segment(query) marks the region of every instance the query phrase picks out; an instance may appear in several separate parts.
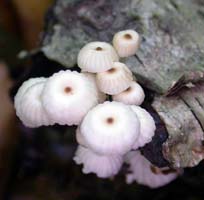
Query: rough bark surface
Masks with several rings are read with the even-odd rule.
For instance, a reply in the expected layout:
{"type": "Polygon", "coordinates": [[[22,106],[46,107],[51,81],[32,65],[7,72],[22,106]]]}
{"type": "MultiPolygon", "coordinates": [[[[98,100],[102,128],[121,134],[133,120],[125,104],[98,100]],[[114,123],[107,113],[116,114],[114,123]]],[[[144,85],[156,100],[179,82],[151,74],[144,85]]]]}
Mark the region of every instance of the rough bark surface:
{"type": "MultiPolygon", "coordinates": [[[[115,32],[126,29],[135,29],[141,36],[141,47],[135,56],[121,60],[128,65],[142,85],[158,94],[153,103],[153,107],[158,113],[164,122],[169,134],[169,138],[163,146],[163,154],[173,167],[182,167],[193,166],[197,164],[202,160],[204,156],[202,152],[203,128],[204,123],[203,116],[203,96],[198,98],[193,95],[200,95],[203,87],[199,86],[193,87],[190,91],[184,88],[180,91],[185,85],[190,86],[194,83],[204,80],[204,6],[204,2],[199,0],[118,0],[57,0],[47,18],[46,30],[42,42],[42,50],[49,59],[54,60],[67,67],[71,67],[76,66],[76,60],[79,49],[85,44],[90,41],[98,40],[111,42],[115,32]],[[168,97],[175,93],[176,97],[168,97]]],[[[152,148],[156,148],[153,144],[152,148]]]]}
{"type": "Polygon", "coordinates": [[[141,47],[137,54],[125,60],[128,65],[137,76],[138,80],[149,88],[159,93],[165,93],[171,89],[178,81],[185,77],[185,82],[188,82],[190,73],[194,72],[201,73],[199,80],[203,78],[204,68],[204,19],[204,4],[202,1],[188,0],[129,0],[125,1],[121,0],[112,0],[108,1],[102,0],[58,0],[53,9],[55,20],[50,20],[46,34],[43,41],[43,45],[42,49],[48,58],[55,60],[68,67],[73,67],[76,63],[77,54],[80,48],[87,42],[95,40],[99,40],[111,42],[115,32],[125,29],[135,29],[141,34],[141,47]]]}
{"type": "Polygon", "coordinates": [[[168,140],[164,143],[163,148],[163,154],[168,161],[175,167],[185,167],[194,166],[198,164],[204,157],[204,150],[202,140],[203,142],[204,137],[203,133],[204,127],[204,84],[200,84],[189,89],[184,89],[180,91],[178,96],[170,97],[157,97],[154,99],[153,106],[160,116],[165,123],[167,130],[169,134],[168,140]]]}

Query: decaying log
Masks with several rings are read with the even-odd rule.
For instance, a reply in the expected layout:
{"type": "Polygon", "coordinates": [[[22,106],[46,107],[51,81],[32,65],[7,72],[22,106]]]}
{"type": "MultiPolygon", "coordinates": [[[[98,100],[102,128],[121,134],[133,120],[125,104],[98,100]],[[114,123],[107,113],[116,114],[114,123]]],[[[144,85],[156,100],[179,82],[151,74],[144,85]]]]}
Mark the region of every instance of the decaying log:
{"type": "Polygon", "coordinates": [[[52,9],[47,16],[47,21],[41,48],[44,53],[49,59],[54,60],[67,67],[71,67],[76,66],[76,60],[79,49],[85,44],[90,41],[98,40],[111,42],[115,32],[126,29],[135,29],[141,36],[141,47],[135,56],[123,60],[130,68],[136,76],[138,81],[144,86],[152,90],[156,95],[153,106],[165,124],[169,137],[163,146],[163,155],[173,167],[185,167],[197,165],[204,157],[202,144],[204,124],[203,115],[203,98],[204,100],[202,85],[196,86],[190,89],[186,89],[185,86],[193,86],[193,84],[204,80],[204,3],[200,0],[126,0],[112,0],[108,1],[104,0],[57,0],[52,9]]]}
{"type": "Polygon", "coordinates": [[[204,131],[204,84],[200,84],[188,89],[184,89],[179,92],[178,96],[170,97],[157,97],[154,99],[153,106],[160,116],[165,123],[167,129],[169,134],[168,140],[164,143],[163,148],[163,153],[166,159],[175,167],[185,167],[194,166],[198,164],[204,157],[204,148],[202,142],[204,138],[203,129],[204,131]]]}
{"type": "Polygon", "coordinates": [[[43,42],[42,50],[46,54],[48,58],[53,59],[68,67],[73,67],[76,63],[76,59],[77,53],[82,46],[89,41],[98,40],[111,42],[114,32],[129,28],[137,30],[141,35],[141,47],[136,56],[128,58],[126,62],[136,75],[139,81],[149,88],[159,93],[166,93],[184,74],[187,78],[188,73],[195,72],[203,73],[204,69],[204,40],[203,36],[204,32],[204,4],[198,0],[189,0],[185,1],[179,0],[129,0],[125,1],[121,0],[118,1],[114,0],[107,1],[103,0],[92,1],[94,0],[83,1],[75,0],[58,0],[53,9],[53,16],[48,22],[46,33],[43,42]]]}

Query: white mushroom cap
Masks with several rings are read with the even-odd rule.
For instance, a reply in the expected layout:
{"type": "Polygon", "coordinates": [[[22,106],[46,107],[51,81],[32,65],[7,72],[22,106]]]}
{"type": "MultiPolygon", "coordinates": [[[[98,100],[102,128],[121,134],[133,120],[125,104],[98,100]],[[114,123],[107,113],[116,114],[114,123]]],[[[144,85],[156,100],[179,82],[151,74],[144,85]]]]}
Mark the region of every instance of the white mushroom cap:
{"type": "Polygon", "coordinates": [[[99,103],[103,103],[106,99],[107,98],[106,94],[100,91],[97,85],[96,80],[96,75],[92,73],[84,72],[82,73],[91,80],[89,81],[92,81],[93,85],[93,86],[96,90],[97,91],[98,101],[99,103]]]}
{"type": "Polygon", "coordinates": [[[17,114],[17,115],[21,115],[21,101],[23,97],[23,96],[26,92],[28,88],[29,88],[35,84],[42,82],[45,82],[47,79],[43,77],[39,77],[41,78],[31,78],[24,82],[23,83],[20,88],[19,88],[17,93],[14,99],[14,104],[17,114]]]}
{"type": "Polygon", "coordinates": [[[123,30],[125,31],[121,31],[115,34],[113,38],[113,45],[117,52],[120,57],[127,57],[131,56],[135,54],[139,47],[140,41],[139,35],[136,31],[132,30],[123,30]]]}
{"type": "Polygon", "coordinates": [[[87,147],[87,142],[85,140],[84,136],[82,135],[80,131],[80,127],[78,126],[76,130],[76,137],[77,143],[85,147],[87,147]]]}
{"type": "Polygon", "coordinates": [[[144,109],[138,106],[131,106],[131,109],[134,111],[138,118],[140,122],[140,134],[138,138],[136,140],[133,146],[133,149],[138,149],[138,148],[143,146],[151,141],[155,133],[156,127],[154,120],[150,114],[144,109]]]}
{"type": "Polygon", "coordinates": [[[78,164],[83,164],[83,170],[82,168],[83,173],[87,174],[90,173],[95,173],[98,177],[102,178],[106,178],[111,177],[117,174],[122,166],[123,160],[122,156],[118,155],[113,155],[107,156],[99,155],[90,150],[79,145],[77,150],[75,154],[74,161],[78,164]]]}
{"type": "Polygon", "coordinates": [[[112,66],[112,68],[107,71],[103,72],[97,74],[96,78],[97,84],[100,90],[105,93],[111,95],[113,95],[118,94],[127,89],[130,85],[133,79],[132,73],[131,72],[125,64],[118,62],[114,62],[112,66]]]}
{"type": "Polygon", "coordinates": [[[133,152],[129,152],[126,156],[125,161],[130,165],[129,169],[130,173],[126,175],[126,182],[129,184],[135,181],[140,184],[145,185],[151,188],[157,188],[165,185],[176,179],[181,171],[172,170],[168,168],[158,168],[154,166],[144,157],[143,157],[139,151],[135,151],[133,152]]]}
{"type": "Polygon", "coordinates": [[[115,50],[112,46],[111,44],[105,42],[101,42],[95,41],[97,42],[93,42],[89,43],[82,48],[79,53],[77,63],[78,61],[78,66],[84,71],[90,72],[94,73],[101,72],[105,71],[111,68],[113,62],[119,60],[119,58],[115,50]]]}
{"type": "Polygon", "coordinates": [[[128,88],[124,91],[118,94],[112,96],[114,101],[122,102],[126,104],[132,105],[136,105],[138,106],[142,104],[144,100],[145,96],[144,90],[142,88],[137,82],[133,81],[132,81],[129,88],[128,88]]]}
{"type": "Polygon", "coordinates": [[[65,124],[70,125],[78,125],[89,110],[93,107],[98,103],[97,96],[97,92],[93,85],[88,78],[84,75],[77,72],[72,72],[69,70],[61,71],[55,74],[47,80],[43,91],[42,98],[43,105],[50,117],[57,123],[63,125],[65,124]]]}
{"type": "Polygon", "coordinates": [[[117,102],[107,102],[98,105],[88,112],[88,113],[83,120],[80,129],[81,133],[84,137],[87,142],[89,148],[96,152],[100,154],[104,154],[108,155],[115,154],[124,154],[131,150],[135,142],[139,135],[140,127],[139,121],[137,117],[130,107],[124,104],[117,102]]]}
{"type": "Polygon", "coordinates": [[[38,127],[44,125],[52,125],[54,124],[52,120],[50,119],[49,118],[42,105],[41,98],[42,91],[44,87],[45,81],[44,82],[40,82],[35,84],[28,88],[22,97],[20,103],[21,104],[16,107],[17,111],[18,109],[17,114],[19,118],[20,118],[24,125],[33,128],[38,127]]]}

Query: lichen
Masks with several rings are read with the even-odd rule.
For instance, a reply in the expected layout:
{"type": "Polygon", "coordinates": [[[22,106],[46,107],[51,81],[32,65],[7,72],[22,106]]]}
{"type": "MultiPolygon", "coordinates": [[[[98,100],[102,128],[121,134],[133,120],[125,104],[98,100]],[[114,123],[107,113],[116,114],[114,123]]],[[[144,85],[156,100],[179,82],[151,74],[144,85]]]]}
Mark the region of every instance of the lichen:
{"type": "Polygon", "coordinates": [[[67,67],[73,67],[76,63],[78,49],[86,43],[90,41],[90,39],[81,29],[77,29],[67,30],[62,26],[60,25],[56,25],[52,28],[54,28],[54,33],[52,36],[50,43],[42,47],[42,51],[44,52],[47,57],[58,62],[67,67]],[[66,36],[69,35],[69,37],[66,36]]]}

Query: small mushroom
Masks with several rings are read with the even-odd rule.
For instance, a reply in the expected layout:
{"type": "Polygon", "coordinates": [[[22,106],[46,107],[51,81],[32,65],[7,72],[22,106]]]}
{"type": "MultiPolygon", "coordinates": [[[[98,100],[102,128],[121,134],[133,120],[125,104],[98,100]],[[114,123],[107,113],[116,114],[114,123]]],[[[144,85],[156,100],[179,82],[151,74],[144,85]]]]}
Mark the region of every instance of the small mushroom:
{"type": "Polygon", "coordinates": [[[92,73],[84,72],[82,73],[91,80],[89,81],[92,81],[93,85],[93,86],[96,90],[97,91],[98,101],[99,103],[103,103],[106,99],[107,98],[106,94],[100,91],[97,85],[96,80],[96,75],[92,73]]]}
{"type": "Polygon", "coordinates": [[[113,100],[115,101],[122,102],[126,104],[132,105],[136,105],[138,106],[142,104],[145,98],[145,94],[143,89],[137,82],[133,81],[132,81],[129,87],[124,91],[118,94],[112,96],[113,100]]]}
{"type": "Polygon", "coordinates": [[[82,146],[87,147],[87,143],[84,138],[80,131],[80,127],[78,126],[76,130],[76,140],[78,144],[82,146]]]}
{"type": "Polygon", "coordinates": [[[120,62],[114,62],[111,69],[108,70],[104,72],[98,73],[97,72],[96,78],[97,84],[100,90],[105,93],[111,95],[115,95],[120,93],[125,90],[130,86],[133,79],[132,73],[126,65],[120,62]]]}
{"type": "Polygon", "coordinates": [[[126,182],[129,184],[135,181],[140,184],[147,186],[151,188],[156,188],[161,187],[169,183],[174,180],[178,177],[178,175],[182,173],[182,170],[176,170],[168,168],[169,169],[165,168],[165,169],[154,166],[144,157],[143,157],[139,151],[133,151],[135,152],[131,152],[127,153],[124,161],[130,165],[129,168],[130,174],[129,172],[126,176],[126,182]]]}
{"type": "Polygon", "coordinates": [[[138,106],[131,106],[131,109],[134,111],[138,118],[140,122],[140,134],[138,138],[136,140],[133,146],[133,149],[138,149],[138,148],[143,146],[151,141],[155,133],[156,127],[154,120],[150,114],[144,109],[138,106]]]}
{"type": "Polygon", "coordinates": [[[93,87],[93,83],[83,74],[77,72],[73,72],[69,70],[61,71],[55,74],[48,79],[45,85],[42,95],[42,102],[44,107],[46,111],[53,120],[57,123],[61,125],[78,125],[89,110],[93,107],[98,103],[97,94],[96,88],[93,87]]]}
{"type": "Polygon", "coordinates": [[[118,155],[112,155],[106,156],[97,154],[89,149],[87,148],[85,148],[79,145],[73,159],[76,163],[77,164],[83,164],[83,170],[82,168],[83,173],[87,174],[90,173],[95,173],[98,177],[102,178],[106,178],[111,177],[117,174],[122,166],[123,160],[122,156],[118,155]]]}
{"type": "Polygon", "coordinates": [[[120,57],[127,57],[131,56],[135,54],[139,47],[140,41],[139,35],[136,31],[132,30],[123,30],[125,31],[121,31],[115,34],[113,38],[113,45],[117,52],[120,57]]]}
{"type": "Polygon", "coordinates": [[[131,150],[135,142],[139,135],[140,130],[140,126],[139,121],[137,117],[130,107],[124,104],[117,102],[108,102],[108,101],[98,105],[88,112],[88,113],[84,118],[82,122],[80,127],[80,131],[82,135],[86,141],[89,148],[96,152],[100,154],[110,155],[117,154],[124,154],[131,150]]]}
{"type": "Polygon", "coordinates": [[[48,116],[44,109],[42,105],[41,98],[42,91],[44,87],[45,81],[41,82],[40,82],[33,85],[26,90],[24,94],[21,98],[21,102],[20,100],[19,104],[15,104],[16,106],[17,114],[25,126],[32,128],[38,127],[44,125],[53,125],[54,123],[48,116]]]}
{"type": "Polygon", "coordinates": [[[16,95],[15,96],[14,100],[14,104],[17,114],[17,115],[21,115],[20,112],[21,114],[20,108],[21,108],[20,104],[21,106],[21,101],[23,96],[26,92],[28,88],[29,88],[35,84],[42,82],[45,82],[47,79],[43,77],[38,77],[40,78],[31,78],[24,82],[23,83],[19,89],[18,90],[16,95]]]}
{"type": "Polygon", "coordinates": [[[90,72],[94,73],[101,72],[105,71],[111,68],[113,62],[119,60],[119,58],[115,50],[112,46],[111,44],[105,42],[101,42],[95,41],[97,42],[92,42],[85,45],[79,52],[77,62],[79,67],[84,71],[90,72]]]}

